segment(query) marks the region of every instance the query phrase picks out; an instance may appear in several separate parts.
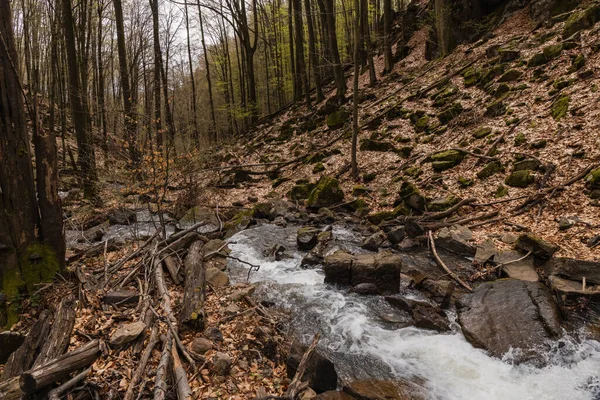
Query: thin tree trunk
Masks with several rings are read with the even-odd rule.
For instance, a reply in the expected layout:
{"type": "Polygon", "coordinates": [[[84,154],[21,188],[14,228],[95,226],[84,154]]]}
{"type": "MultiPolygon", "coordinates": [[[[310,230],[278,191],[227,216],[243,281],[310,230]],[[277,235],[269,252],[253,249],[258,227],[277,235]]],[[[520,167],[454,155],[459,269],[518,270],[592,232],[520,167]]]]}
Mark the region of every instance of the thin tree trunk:
{"type": "Polygon", "coordinates": [[[360,32],[361,31],[360,24],[360,0],[354,0],[354,7],[356,11],[354,46],[354,57],[353,96],[353,110],[352,133],[351,162],[352,174],[354,178],[358,177],[357,153],[358,125],[358,92],[360,68],[359,64],[360,32]]]}
{"type": "Polygon", "coordinates": [[[384,75],[392,72],[394,64],[393,60],[392,51],[392,42],[391,34],[392,26],[392,15],[391,0],[383,0],[383,30],[384,28],[383,37],[384,67],[384,75]]]}
{"type": "Polygon", "coordinates": [[[318,60],[316,47],[315,42],[316,39],[314,30],[312,13],[310,0],[304,0],[304,3],[307,21],[308,36],[309,52],[309,56],[311,61],[313,74],[313,78],[315,82],[316,98],[316,102],[320,103],[324,98],[322,87],[321,75],[319,69],[319,64],[318,60]]]}
{"type": "Polygon", "coordinates": [[[185,13],[185,19],[187,42],[187,48],[189,71],[192,91],[191,98],[192,101],[193,123],[194,128],[193,133],[193,139],[197,148],[200,144],[199,135],[199,130],[197,113],[198,113],[197,103],[196,86],[194,75],[194,71],[192,58],[191,47],[190,33],[189,24],[189,15],[187,2],[184,7],[185,13]]]}

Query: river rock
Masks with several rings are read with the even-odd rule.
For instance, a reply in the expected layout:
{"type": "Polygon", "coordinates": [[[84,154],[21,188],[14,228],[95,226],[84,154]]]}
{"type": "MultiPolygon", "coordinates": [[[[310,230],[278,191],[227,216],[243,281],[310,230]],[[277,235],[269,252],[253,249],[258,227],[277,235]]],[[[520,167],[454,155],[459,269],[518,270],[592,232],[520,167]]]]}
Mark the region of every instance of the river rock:
{"type": "Polygon", "coordinates": [[[213,267],[206,268],[205,277],[206,282],[212,286],[217,288],[222,287],[229,285],[229,276],[224,272],[217,268],[213,267]]]}
{"type": "Polygon", "coordinates": [[[534,266],[533,257],[528,257],[519,261],[515,261],[523,257],[521,253],[508,250],[510,251],[501,251],[494,256],[494,261],[499,264],[510,263],[502,267],[502,271],[510,278],[533,282],[539,281],[539,277],[534,266]]]}
{"type": "Polygon", "coordinates": [[[412,313],[413,308],[419,306],[426,307],[430,307],[429,303],[422,301],[405,298],[400,296],[395,295],[393,296],[385,296],[385,300],[391,305],[400,310],[412,313]]]}
{"type": "Polygon", "coordinates": [[[111,224],[124,225],[128,225],[128,224],[136,221],[136,216],[135,212],[129,209],[125,208],[117,208],[109,212],[107,216],[111,224]]]}
{"type": "Polygon", "coordinates": [[[373,295],[378,293],[378,286],[372,283],[361,283],[351,288],[350,291],[352,293],[356,293],[362,295],[373,295]]]}
{"type": "Polygon", "coordinates": [[[441,332],[449,331],[450,329],[448,320],[446,314],[440,308],[429,306],[419,306],[412,308],[412,316],[416,327],[424,329],[433,330],[441,332]]]}
{"type": "Polygon", "coordinates": [[[459,302],[458,319],[465,337],[473,346],[486,349],[492,356],[501,357],[511,349],[522,349],[515,361],[520,362],[539,358],[537,352],[548,339],[553,339],[560,336],[561,330],[559,313],[552,296],[546,286],[538,282],[529,282],[511,279],[507,279],[481,284],[473,292],[463,296],[459,302]]]}
{"type": "Polygon", "coordinates": [[[136,322],[123,324],[111,335],[110,340],[110,344],[113,346],[118,346],[126,344],[132,341],[138,337],[142,333],[146,327],[145,323],[141,321],[136,322]]]}
{"type": "MultiPolygon", "coordinates": [[[[318,350],[316,350],[307,365],[305,372],[301,380],[309,382],[309,387],[319,393],[336,389],[338,377],[334,364],[318,350]]],[[[288,376],[291,380],[294,376],[302,358],[308,347],[295,340],[290,349],[289,355],[286,364],[288,376]]]]}
{"type": "Polygon", "coordinates": [[[297,236],[297,244],[299,250],[306,251],[310,250],[316,246],[318,242],[318,235],[321,231],[319,229],[312,227],[303,227],[298,229],[297,236]]]}
{"type": "Polygon", "coordinates": [[[364,249],[372,251],[377,251],[385,241],[386,240],[386,236],[383,231],[379,231],[365,239],[361,247],[364,249]]]}
{"type": "Polygon", "coordinates": [[[483,264],[490,260],[494,256],[496,252],[496,248],[494,242],[488,239],[477,245],[476,252],[474,258],[474,263],[479,264],[483,264]]]}
{"type": "Polygon", "coordinates": [[[362,283],[371,283],[376,284],[380,293],[387,292],[394,293],[398,293],[400,284],[400,273],[402,261],[400,256],[388,252],[384,252],[373,255],[369,254],[351,255],[339,250],[325,258],[324,264],[325,278],[325,282],[338,284],[355,286],[362,283]]]}
{"type": "Polygon", "coordinates": [[[547,261],[542,267],[546,276],[557,275],[564,277],[571,280],[580,281],[585,277],[587,283],[594,284],[600,284],[600,262],[579,260],[570,258],[564,258],[558,257],[547,261]]]}
{"type": "Polygon", "coordinates": [[[346,393],[338,391],[327,391],[317,395],[316,399],[319,400],[356,400],[356,398],[351,396],[346,393]]]}
{"type": "Polygon", "coordinates": [[[243,288],[232,293],[230,297],[233,301],[239,301],[243,300],[246,296],[250,297],[255,291],[257,286],[251,285],[248,286],[243,288]]]}
{"type": "Polygon", "coordinates": [[[315,188],[311,192],[307,200],[307,205],[311,208],[317,209],[324,207],[329,207],[343,201],[344,197],[344,193],[341,188],[337,179],[326,176],[323,176],[318,182],[315,188]]]}
{"type": "Polygon", "coordinates": [[[212,350],[213,346],[211,341],[203,337],[197,337],[192,341],[190,345],[190,349],[195,353],[202,355],[211,350],[212,350]]]}
{"type": "Polygon", "coordinates": [[[517,249],[523,251],[521,252],[527,253],[531,251],[534,256],[541,259],[550,259],[555,252],[559,250],[559,247],[538,237],[537,237],[530,233],[520,235],[515,245],[517,249]]]}
{"type": "Polygon", "coordinates": [[[394,245],[395,245],[401,242],[406,236],[406,231],[404,226],[401,226],[394,228],[387,233],[387,239],[394,245]]]}
{"type": "Polygon", "coordinates": [[[404,385],[398,382],[371,379],[367,380],[361,380],[348,383],[343,386],[343,391],[349,394],[358,400],[403,400],[420,398],[409,395],[404,385]]]}

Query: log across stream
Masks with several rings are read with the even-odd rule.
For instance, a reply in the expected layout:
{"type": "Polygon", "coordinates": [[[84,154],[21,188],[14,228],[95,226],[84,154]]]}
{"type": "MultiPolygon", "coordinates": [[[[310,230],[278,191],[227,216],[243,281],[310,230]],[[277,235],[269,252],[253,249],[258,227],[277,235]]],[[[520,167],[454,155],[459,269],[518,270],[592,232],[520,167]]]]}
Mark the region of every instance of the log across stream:
{"type": "MultiPolygon", "coordinates": [[[[592,340],[576,341],[567,335],[542,352],[547,365],[542,368],[527,364],[512,365],[510,352],[502,360],[488,356],[484,350],[474,348],[465,339],[455,321],[456,316],[450,310],[451,333],[440,333],[419,329],[412,326],[403,327],[402,321],[391,322],[385,315],[393,311],[381,296],[366,296],[350,293],[346,289],[324,284],[324,275],[320,266],[310,269],[302,269],[299,264],[306,253],[298,251],[296,245],[296,227],[283,228],[275,225],[260,225],[241,232],[230,239],[231,255],[261,266],[260,270],[251,274],[250,281],[260,283],[257,294],[261,299],[290,311],[292,332],[308,343],[317,331],[321,333],[319,347],[335,364],[341,379],[366,378],[390,379],[405,378],[423,386],[429,398],[442,400],[475,399],[497,400],[552,399],[597,399],[600,394],[600,343],[592,340]],[[284,257],[277,261],[268,254],[275,245],[283,245],[286,249],[284,257]]],[[[329,251],[339,248],[360,253],[360,237],[346,228],[334,227],[334,242],[329,251]]],[[[245,281],[247,277],[247,266],[230,259],[230,274],[234,280],[245,281]]],[[[402,296],[419,300],[421,293],[402,288],[402,296]]]]}

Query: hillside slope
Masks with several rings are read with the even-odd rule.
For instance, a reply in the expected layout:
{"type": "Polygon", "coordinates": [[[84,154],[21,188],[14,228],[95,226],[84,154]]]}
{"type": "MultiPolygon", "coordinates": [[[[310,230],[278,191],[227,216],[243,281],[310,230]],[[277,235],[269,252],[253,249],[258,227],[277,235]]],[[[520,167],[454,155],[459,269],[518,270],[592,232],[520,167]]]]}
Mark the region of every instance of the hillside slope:
{"type": "MultiPolygon", "coordinates": [[[[427,200],[426,209],[439,211],[461,199],[476,198],[471,206],[459,210],[463,218],[498,211],[498,216],[475,229],[475,241],[500,237],[502,233],[527,229],[545,239],[561,245],[560,256],[600,260],[594,239],[600,232],[598,179],[600,155],[598,73],[600,42],[600,27],[585,19],[598,11],[598,4],[583,4],[571,14],[562,15],[553,26],[536,28],[527,8],[514,12],[486,40],[460,46],[448,57],[429,62],[424,58],[428,27],[418,29],[409,43],[410,55],[396,65],[396,71],[369,88],[367,72],[361,76],[359,154],[360,182],[351,179],[348,167],[350,148],[349,118],[346,112],[351,110],[351,99],[336,112],[330,99],[313,110],[299,105],[265,121],[246,137],[219,153],[211,170],[201,174],[206,180],[220,188],[207,192],[206,196],[220,198],[221,205],[263,196],[274,190],[286,197],[298,183],[315,182],[323,175],[338,177],[348,202],[357,197],[364,198],[372,212],[391,210],[400,203],[399,193],[412,182],[427,200]]],[[[426,211],[411,206],[411,212],[426,211]]]]}

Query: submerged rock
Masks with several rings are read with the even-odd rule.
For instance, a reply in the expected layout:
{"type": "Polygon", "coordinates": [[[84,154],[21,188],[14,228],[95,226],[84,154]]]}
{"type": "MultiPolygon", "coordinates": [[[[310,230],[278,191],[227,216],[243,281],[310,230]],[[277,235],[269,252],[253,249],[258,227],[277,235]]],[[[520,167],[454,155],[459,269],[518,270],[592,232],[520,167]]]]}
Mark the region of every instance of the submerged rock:
{"type": "Polygon", "coordinates": [[[466,338],[473,346],[486,349],[492,356],[501,357],[512,349],[521,349],[516,354],[516,362],[538,359],[538,352],[548,339],[554,339],[560,336],[560,317],[557,307],[549,290],[542,283],[528,282],[511,279],[507,279],[482,284],[471,293],[463,296],[460,300],[458,318],[459,323],[466,338]]]}

